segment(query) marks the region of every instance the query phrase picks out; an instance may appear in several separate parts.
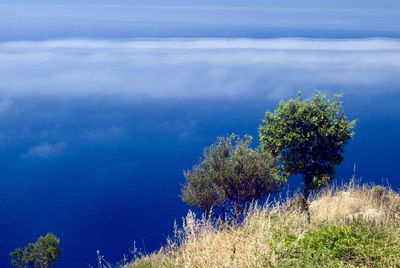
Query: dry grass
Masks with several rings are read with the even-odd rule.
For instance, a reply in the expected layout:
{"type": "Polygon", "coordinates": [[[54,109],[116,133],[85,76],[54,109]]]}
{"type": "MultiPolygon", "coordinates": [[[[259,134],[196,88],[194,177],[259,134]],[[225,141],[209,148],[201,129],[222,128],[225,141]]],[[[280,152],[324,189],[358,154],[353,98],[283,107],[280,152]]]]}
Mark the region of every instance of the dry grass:
{"type": "Polygon", "coordinates": [[[235,226],[224,224],[217,226],[206,219],[197,219],[191,211],[184,220],[182,228],[176,229],[173,241],[169,241],[167,246],[152,254],[141,258],[123,268],[168,267],[191,268],[203,268],[224,267],[235,268],[258,267],[283,267],[282,258],[286,258],[284,253],[290,241],[298,241],[306,234],[318,229],[323,224],[330,223],[340,225],[356,218],[368,224],[382,225],[394,238],[394,243],[400,247],[400,196],[387,188],[350,185],[338,190],[330,189],[316,196],[310,207],[313,222],[307,223],[304,215],[294,206],[292,201],[270,207],[261,207],[255,206],[248,212],[245,220],[241,225],[235,226]]]}
{"type": "Polygon", "coordinates": [[[335,220],[345,218],[350,218],[359,216],[364,218],[366,220],[376,220],[380,221],[392,217],[398,217],[399,215],[400,196],[391,190],[381,186],[370,187],[364,186],[354,186],[350,185],[337,191],[330,189],[319,196],[311,203],[310,208],[313,218],[316,221],[335,220]]]}

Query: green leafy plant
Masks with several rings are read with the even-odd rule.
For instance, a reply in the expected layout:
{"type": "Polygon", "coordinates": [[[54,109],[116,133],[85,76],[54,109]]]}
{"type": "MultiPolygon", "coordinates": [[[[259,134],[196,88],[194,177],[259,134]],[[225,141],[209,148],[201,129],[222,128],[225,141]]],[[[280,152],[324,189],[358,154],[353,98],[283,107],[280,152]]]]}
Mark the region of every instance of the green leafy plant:
{"type": "Polygon", "coordinates": [[[308,199],[311,192],[316,189],[326,186],[330,181],[332,176],[335,172],[335,166],[342,162],[343,158],[344,146],[354,135],[353,129],[355,125],[355,121],[348,120],[343,113],[341,97],[337,96],[331,101],[327,99],[325,95],[316,92],[311,100],[305,100],[299,95],[297,99],[292,99],[286,102],[281,102],[274,113],[267,112],[259,132],[261,145],[262,149],[266,150],[276,157],[277,164],[274,170],[274,175],[285,181],[291,175],[299,174],[303,175],[304,186],[303,193],[303,208],[307,213],[309,219],[308,199]]]}
{"type": "Polygon", "coordinates": [[[400,263],[400,249],[394,241],[392,236],[387,232],[383,226],[375,225],[369,225],[358,220],[342,225],[329,224],[325,224],[313,231],[307,233],[298,241],[291,240],[291,245],[284,248],[285,252],[280,256],[280,266],[285,267],[320,267],[321,263],[328,267],[399,267],[400,263]]]}
{"type": "Polygon", "coordinates": [[[49,233],[44,236],[40,236],[35,243],[30,243],[23,248],[18,248],[10,253],[11,259],[11,264],[18,268],[37,268],[50,268],[54,267],[61,254],[60,244],[60,240],[55,234],[49,233]]]}
{"type": "Polygon", "coordinates": [[[206,212],[215,206],[221,206],[229,202],[233,203],[235,209],[236,215],[249,203],[278,190],[282,184],[271,175],[271,170],[275,165],[274,159],[269,152],[251,148],[252,137],[246,135],[243,140],[238,135],[233,134],[227,137],[222,137],[218,138],[217,142],[204,150],[204,157],[202,161],[191,170],[184,173],[186,179],[186,183],[182,189],[182,199],[190,205],[195,206],[206,212]]]}

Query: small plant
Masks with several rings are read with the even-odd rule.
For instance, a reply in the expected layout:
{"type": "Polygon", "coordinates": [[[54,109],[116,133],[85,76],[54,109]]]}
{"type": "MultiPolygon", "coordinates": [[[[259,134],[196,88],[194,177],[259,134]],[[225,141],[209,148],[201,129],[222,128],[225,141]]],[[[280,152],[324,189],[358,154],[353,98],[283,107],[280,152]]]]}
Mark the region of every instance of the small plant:
{"type": "Polygon", "coordinates": [[[11,264],[18,268],[28,268],[32,267],[45,268],[50,268],[54,267],[61,254],[60,244],[60,240],[55,234],[49,233],[44,236],[40,236],[35,243],[30,243],[23,248],[18,248],[10,253],[11,259],[11,264]]]}
{"type": "Polygon", "coordinates": [[[299,241],[291,240],[291,246],[285,248],[286,252],[282,256],[280,266],[289,267],[318,267],[323,263],[330,267],[400,267],[400,249],[391,236],[382,226],[366,224],[360,220],[356,220],[349,223],[340,225],[336,225],[332,223],[323,225],[315,230],[307,233],[299,241]]]}

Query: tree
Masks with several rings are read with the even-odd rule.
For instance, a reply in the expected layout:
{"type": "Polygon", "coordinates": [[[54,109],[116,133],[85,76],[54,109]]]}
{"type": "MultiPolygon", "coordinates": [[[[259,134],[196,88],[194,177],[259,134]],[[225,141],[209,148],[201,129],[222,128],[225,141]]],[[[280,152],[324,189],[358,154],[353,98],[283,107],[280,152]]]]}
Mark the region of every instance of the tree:
{"type": "Polygon", "coordinates": [[[328,184],[335,172],[334,167],[342,162],[343,158],[344,146],[354,135],[353,129],[355,125],[355,121],[351,121],[344,115],[341,100],[341,96],[335,96],[333,100],[328,100],[324,94],[316,92],[311,100],[305,100],[299,95],[297,99],[292,99],[286,102],[281,102],[274,113],[267,112],[264,119],[264,125],[260,127],[260,137],[261,147],[265,150],[270,152],[277,158],[277,165],[275,169],[275,175],[284,179],[295,174],[302,174],[304,185],[303,194],[303,208],[307,214],[309,221],[310,217],[308,203],[308,199],[311,192],[328,184]]]}
{"type": "Polygon", "coordinates": [[[11,264],[18,268],[50,268],[54,267],[57,261],[61,254],[61,250],[59,247],[60,243],[60,239],[52,233],[49,233],[44,236],[40,236],[35,243],[30,243],[23,248],[18,248],[10,253],[11,259],[11,264]]]}
{"type": "Polygon", "coordinates": [[[281,183],[272,176],[270,171],[274,166],[274,162],[273,158],[269,152],[251,148],[252,137],[246,135],[243,140],[238,135],[233,134],[227,137],[219,137],[216,143],[208,147],[204,151],[204,157],[202,161],[191,170],[184,173],[186,179],[186,183],[182,189],[182,199],[190,205],[195,206],[206,212],[211,210],[212,207],[219,206],[223,206],[231,202],[235,210],[236,218],[246,205],[270,193],[277,191],[281,187],[281,183]]]}
{"type": "Polygon", "coordinates": [[[223,192],[219,191],[216,186],[209,174],[210,169],[205,164],[201,164],[196,166],[190,171],[184,171],[184,176],[186,179],[186,183],[183,187],[182,192],[182,198],[188,205],[197,207],[203,211],[201,212],[208,214],[214,206],[219,206],[223,204],[226,199],[223,192]]]}

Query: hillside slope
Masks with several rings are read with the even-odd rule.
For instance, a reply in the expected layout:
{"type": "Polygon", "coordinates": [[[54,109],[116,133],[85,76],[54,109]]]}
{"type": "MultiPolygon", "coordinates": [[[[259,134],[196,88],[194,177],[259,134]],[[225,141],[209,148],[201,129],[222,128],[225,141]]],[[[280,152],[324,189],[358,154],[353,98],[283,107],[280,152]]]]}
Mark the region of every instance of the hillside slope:
{"type": "Polygon", "coordinates": [[[225,224],[211,224],[208,219],[197,219],[193,213],[189,213],[184,221],[182,228],[176,230],[174,239],[169,241],[168,245],[157,252],[146,256],[142,256],[123,268],[166,267],[198,268],[225,267],[233,268],[256,267],[400,267],[400,196],[390,189],[378,186],[374,187],[350,185],[337,190],[330,189],[314,197],[311,206],[312,223],[307,223],[305,216],[300,212],[295,198],[271,207],[260,207],[254,206],[248,213],[242,225],[232,226],[225,224]]]}

